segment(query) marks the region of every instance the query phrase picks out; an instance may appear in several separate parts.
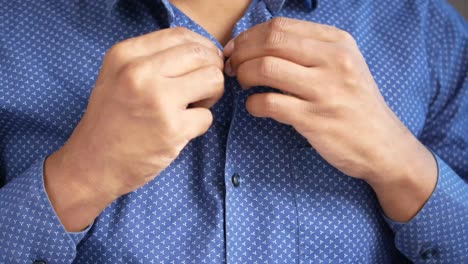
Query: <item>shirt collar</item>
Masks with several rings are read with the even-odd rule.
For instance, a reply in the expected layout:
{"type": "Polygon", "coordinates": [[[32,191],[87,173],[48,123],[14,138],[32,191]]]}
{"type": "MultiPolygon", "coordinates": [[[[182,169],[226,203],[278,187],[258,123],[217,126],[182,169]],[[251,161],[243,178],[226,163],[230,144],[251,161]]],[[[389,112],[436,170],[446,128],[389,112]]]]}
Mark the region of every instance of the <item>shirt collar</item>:
{"type": "Polygon", "coordinates": [[[110,10],[114,7],[114,5],[120,0],[105,0],[107,9],[110,10]]]}
{"type": "Polygon", "coordinates": [[[270,12],[274,15],[278,13],[282,8],[286,0],[263,0],[265,3],[270,12]]]}
{"type": "MultiPolygon", "coordinates": [[[[284,4],[286,0],[263,0],[265,3],[267,7],[272,14],[275,14],[280,11],[284,4]]],[[[105,0],[106,2],[107,7],[109,10],[113,8],[117,2],[121,1],[123,0],[105,0]]],[[[305,2],[309,2],[312,0],[305,0],[305,2]]],[[[166,1],[160,0],[158,0],[164,2],[166,1]]]]}

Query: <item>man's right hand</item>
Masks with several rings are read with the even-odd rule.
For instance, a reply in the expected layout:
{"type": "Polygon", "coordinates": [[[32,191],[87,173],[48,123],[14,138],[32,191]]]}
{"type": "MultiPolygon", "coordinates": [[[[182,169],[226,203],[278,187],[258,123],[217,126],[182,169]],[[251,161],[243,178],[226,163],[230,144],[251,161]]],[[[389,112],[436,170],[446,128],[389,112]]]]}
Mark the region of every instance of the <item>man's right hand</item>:
{"type": "Polygon", "coordinates": [[[223,55],[211,41],[187,29],[181,28],[173,28],[159,31],[124,41],[112,47],[105,57],[101,71],[89,101],[88,107],[82,119],[63,148],[50,156],[45,162],[45,182],[46,190],[57,214],[67,231],[80,231],[93,222],[106,206],[119,197],[133,191],[149,182],[171,163],[190,140],[205,133],[211,125],[213,118],[209,108],[219,100],[224,92],[223,55]]]}

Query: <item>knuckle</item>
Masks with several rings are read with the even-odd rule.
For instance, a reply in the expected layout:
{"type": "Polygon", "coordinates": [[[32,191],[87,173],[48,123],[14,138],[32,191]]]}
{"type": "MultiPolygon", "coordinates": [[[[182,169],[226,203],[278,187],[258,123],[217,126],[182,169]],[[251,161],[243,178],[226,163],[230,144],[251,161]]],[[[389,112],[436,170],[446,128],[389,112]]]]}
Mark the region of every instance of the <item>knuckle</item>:
{"type": "Polygon", "coordinates": [[[230,58],[230,65],[232,68],[233,69],[238,71],[241,66],[242,66],[241,61],[242,63],[241,58],[242,60],[241,54],[237,53],[233,53],[231,57],[230,58]]]}
{"type": "Polygon", "coordinates": [[[184,145],[181,144],[178,148],[173,148],[173,149],[169,154],[171,158],[172,156],[172,160],[171,161],[175,160],[180,154],[183,149],[184,145]]]}
{"type": "Polygon", "coordinates": [[[269,115],[273,115],[277,113],[279,108],[279,105],[276,97],[275,94],[267,93],[263,95],[263,103],[264,111],[269,115]]]}
{"type": "MultiPolygon", "coordinates": [[[[160,111],[163,116],[165,115],[166,109],[167,99],[166,97],[161,95],[157,90],[154,90],[150,96],[148,96],[147,106],[151,109],[155,110],[160,111]]],[[[171,121],[170,120],[169,118],[164,118],[164,120],[168,120],[167,122],[171,121]]]]}
{"type": "Polygon", "coordinates": [[[144,73],[144,67],[141,62],[132,62],[127,64],[122,67],[119,73],[120,82],[127,90],[134,91],[139,91],[143,85],[144,73]]]}
{"type": "Polygon", "coordinates": [[[240,43],[247,41],[250,35],[249,31],[245,31],[241,33],[240,34],[234,41],[234,42],[236,45],[236,46],[240,43]]]}
{"type": "Polygon", "coordinates": [[[259,73],[262,77],[267,78],[274,75],[276,72],[277,65],[276,64],[274,60],[270,57],[265,57],[261,59],[259,67],[259,73]]]}
{"type": "Polygon", "coordinates": [[[167,135],[176,135],[180,133],[182,126],[174,117],[174,116],[168,113],[164,115],[163,120],[164,127],[167,133],[167,135]]]}
{"type": "Polygon", "coordinates": [[[355,114],[352,108],[347,105],[349,104],[343,104],[340,102],[335,102],[332,109],[333,109],[333,115],[341,119],[347,116],[350,116],[351,112],[353,114],[355,114]]]}
{"type": "Polygon", "coordinates": [[[350,72],[353,68],[353,61],[352,57],[347,49],[343,48],[339,49],[337,49],[335,54],[339,67],[340,70],[344,72],[350,72]]]}
{"type": "Polygon", "coordinates": [[[317,109],[316,105],[309,103],[307,103],[302,105],[303,109],[302,109],[305,114],[309,116],[310,115],[316,115],[318,112],[318,107],[317,109]]]}
{"type": "Polygon", "coordinates": [[[212,113],[211,111],[207,109],[206,112],[206,114],[204,120],[205,123],[204,132],[208,131],[208,130],[213,122],[214,118],[212,113]]]}
{"type": "Polygon", "coordinates": [[[329,101],[326,105],[326,107],[323,107],[322,112],[322,116],[327,116],[331,117],[344,116],[352,113],[352,108],[348,107],[353,105],[346,101],[348,100],[342,99],[344,98],[341,94],[342,94],[339,90],[341,90],[339,86],[337,86],[333,89],[337,90],[340,94],[335,97],[330,97],[329,101]]]}
{"type": "Polygon", "coordinates": [[[268,49],[274,49],[280,45],[281,44],[285,42],[286,35],[284,32],[278,31],[269,31],[267,35],[266,42],[265,44],[268,49]]]}
{"type": "Polygon", "coordinates": [[[174,37],[184,40],[189,38],[190,30],[184,27],[176,27],[170,32],[172,33],[174,37]]]}
{"type": "Polygon", "coordinates": [[[206,58],[207,52],[206,48],[200,44],[199,44],[194,43],[190,45],[190,50],[191,54],[192,54],[198,57],[205,58],[206,58]]]}
{"type": "Polygon", "coordinates": [[[251,70],[246,64],[240,64],[237,69],[237,79],[240,84],[244,86],[250,86],[250,85],[253,81],[253,75],[258,73],[258,69],[251,70]]]}
{"type": "Polygon", "coordinates": [[[213,98],[215,102],[219,101],[223,95],[224,93],[224,85],[216,85],[214,89],[214,93],[213,98]]]}
{"type": "Polygon", "coordinates": [[[354,43],[355,41],[354,37],[348,32],[343,30],[337,29],[340,40],[347,43],[354,43]]]}
{"type": "Polygon", "coordinates": [[[287,18],[283,17],[276,17],[272,19],[268,25],[271,31],[281,31],[284,29],[288,22],[287,18]]]}
{"type": "Polygon", "coordinates": [[[214,65],[211,65],[207,67],[207,71],[210,78],[212,80],[217,83],[223,83],[224,81],[224,76],[221,70],[222,69],[220,69],[214,65]]]}
{"type": "Polygon", "coordinates": [[[352,74],[349,74],[349,75],[345,77],[343,81],[346,88],[348,88],[347,91],[354,94],[359,95],[360,91],[361,92],[359,88],[360,87],[358,79],[352,74]]]}
{"type": "MultiPolygon", "coordinates": [[[[175,145],[171,144],[170,145],[163,149],[159,155],[157,155],[157,164],[161,164],[168,165],[179,156],[180,153],[184,146],[183,144],[179,144],[174,146],[175,145]]],[[[166,141],[170,141],[169,139],[166,141]]]]}
{"type": "Polygon", "coordinates": [[[125,40],[125,41],[118,43],[112,46],[108,51],[106,55],[106,59],[111,59],[114,63],[117,62],[117,63],[123,61],[127,56],[130,44],[128,40],[125,40]]]}
{"type": "Polygon", "coordinates": [[[214,120],[214,117],[211,111],[210,110],[207,116],[207,127],[206,132],[212,124],[214,120]]]}

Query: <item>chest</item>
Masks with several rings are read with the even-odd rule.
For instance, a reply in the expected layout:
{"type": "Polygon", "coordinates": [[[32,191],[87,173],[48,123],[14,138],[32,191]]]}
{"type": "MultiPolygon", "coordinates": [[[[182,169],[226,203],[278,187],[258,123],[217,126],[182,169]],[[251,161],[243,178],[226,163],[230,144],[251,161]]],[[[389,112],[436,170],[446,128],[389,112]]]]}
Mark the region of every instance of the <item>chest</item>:
{"type": "MultiPolygon", "coordinates": [[[[82,5],[72,6],[71,10],[57,9],[57,14],[44,19],[39,16],[37,21],[29,20],[23,22],[22,31],[8,31],[2,43],[2,59],[0,75],[0,100],[1,120],[0,137],[3,149],[19,148],[17,137],[25,135],[25,129],[29,129],[53,142],[54,148],[60,146],[67,139],[84,111],[106,50],[123,39],[157,30],[165,26],[183,26],[209,38],[220,46],[218,38],[183,12],[175,10],[170,25],[164,25],[167,18],[155,19],[156,15],[165,13],[164,7],[150,8],[142,4],[133,6],[129,3],[118,7],[110,14],[103,16],[102,11],[91,9],[94,5],[85,1],[82,5]],[[73,14],[66,19],[66,14],[73,14]]],[[[223,32],[231,31],[233,37],[257,24],[268,20],[275,16],[286,16],[318,23],[330,24],[350,32],[355,38],[388,105],[415,135],[419,135],[425,123],[427,108],[433,95],[430,77],[430,70],[424,45],[426,40],[418,20],[409,21],[404,19],[409,11],[397,4],[391,7],[368,1],[353,3],[330,1],[322,1],[320,6],[315,12],[309,12],[294,1],[287,1],[280,13],[272,14],[261,0],[250,5],[246,13],[231,27],[221,27],[223,32]]],[[[235,119],[232,129],[243,136],[239,140],[249,141],[251,145],[264,145],[267,141],[287,142],[284,147],[302,147],[306,144],[300,136],[288,127],[269,120],[255,119],[245,111],[245,100],[248,95],[239,86],[234,78],[226,83],[226,93],[221,103],[214,106],[215,117],[227,127],[235,119]],[[246,124],[252,124],[253,130],[245,131],[246,124]]],[[[38,146],[45,139],[36,139],[38,146]]],[[[19,21],[9,21],[11,27],[19,21]]],[[[258,93],[263,87],[251,90],[258,93]]],[[[318,51],[305,49],[304,53],[318,51]]]]}

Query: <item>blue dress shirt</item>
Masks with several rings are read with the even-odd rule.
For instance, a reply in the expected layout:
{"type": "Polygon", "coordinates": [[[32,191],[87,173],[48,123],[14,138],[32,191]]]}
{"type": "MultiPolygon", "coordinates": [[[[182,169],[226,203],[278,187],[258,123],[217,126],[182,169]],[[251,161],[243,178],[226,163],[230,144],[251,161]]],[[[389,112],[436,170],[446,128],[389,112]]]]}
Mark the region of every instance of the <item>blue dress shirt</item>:
{"type": "Polygon", "coordinates": [[[186,27],[209,38],[222,48],[211,35],[166,0],[34,0],[0,0],[0,221],[0,263],[113,263],[407,263],[468,263],[468,25],[446,2],[438,0],[391,1],[379,0],[321,0],[315,10],[302,0],[254,0],[233,31],[234,36],[275,16],[284,16],[338,26],[354,36],[387,103],[413,134],[436,155],[439,173],[437,185],[431,197],[418,214],[407,223],[395,223],[385,217],[371,188],[363,181],[346,176],[326,162],[293,128],[269,119],[255,118],[246,112],[245,101],[250,94],[273,89],[268,87],[257,87],[248,91],[242,90],[235,78],[227,78],[225,96],[213,107],[214,123],[206,134],[191,141],[176,160],[153,181],[109,205],[87,230],[79,233],[66,232],[49,201],[43,183],[43,160],[63,145],[82,116],[106,51],[120,40],[168,27],[186,27]]]}

